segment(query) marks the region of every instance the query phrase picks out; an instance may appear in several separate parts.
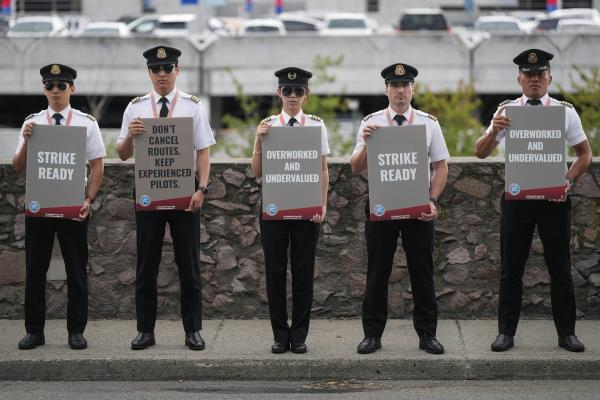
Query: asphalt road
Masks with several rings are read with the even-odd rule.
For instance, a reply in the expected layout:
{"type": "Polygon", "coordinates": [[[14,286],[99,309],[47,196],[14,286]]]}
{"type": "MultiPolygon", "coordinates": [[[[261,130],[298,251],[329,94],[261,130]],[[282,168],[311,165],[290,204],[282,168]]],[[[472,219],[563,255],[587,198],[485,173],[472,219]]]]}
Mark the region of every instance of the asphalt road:
{"type": "Polygon", "coordinates": [[[508,399],[531,400],[577,400],[600,399],[600,381],[572,381],[566,380],[544,381],[358,381],[328,380],[330,381],[268,381],[215,381],[173,382],[0,382],[0,399],[7,400],[53,399],[78,400],[110,400],[167,399],[171,400],[204,399],[218,400],[223,399],[263,400],[308,399],[380,400],[399,399],[422,400],[504,400],[508,399]]]}

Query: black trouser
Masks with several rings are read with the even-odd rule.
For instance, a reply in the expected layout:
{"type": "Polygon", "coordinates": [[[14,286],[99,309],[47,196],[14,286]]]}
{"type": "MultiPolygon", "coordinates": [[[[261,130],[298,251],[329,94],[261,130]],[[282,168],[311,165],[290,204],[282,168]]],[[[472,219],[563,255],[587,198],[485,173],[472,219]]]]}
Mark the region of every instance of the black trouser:
{"type": "Polygon", "coordinates": [[[149,333],[154,331],[157,313],[157,283],[166,223],[169,224],[173,245],[175,260],[179,274],[181,297],[181,314],[185,333],[192,333],[202,329],[202,318],[201,277],[199,261],[200,227],[200,218],[199,213],[190,213],[179,209],[169,211],[136,211],[137,238],[136,308],[138,331],[149,333]]]}
{"type": "Polygon", "coordinates": [[[87,323],[88,309],[88,295],[86,266],[88,257],[87,236],[88,219],[81,222],[66,219],[25,217],[26,272],[25,299],[25,325],[27,333],[43,333],[45,324],[46,300],[45,292],[46,286],[46,275],[51,261],[55,233],[58,238],[66,270],[68,295],[67,310],[67,328],[69,334],[84,332],[87,323]]]}
{"type": "Polygon", "coordinates": [[[498,319],[499,333],[515,335],[520,315],[522,295],[522,279],[526,262],[528,258],[534,230],[536,226],[544,249],[544,257],[551,280],[551,299],[554,322],[559,336],[574,335],[576,314],[575,298],[571,274],[570,249],[571,202],[568,198],[566,202],[554,202],[541,200],[507,201],[503,197],[501,203],[501,271],[498,319]]]}
{"type": "Polygon", "coordinates": [[[432,221],[428,222],[416,220],[382,221],[371,222],[367,214],[365,225],[365,234],[367,243],[368,265],[366,288],[362,305],[362,316],[363,328],[365,337],[382,337],[388,316],[388,286],[399,235],[401,233],[402,244],[406,255],[414,302],[413,320],[414,328],[419,336],[427,334],[435,337],[437,324],[437,307],[433,279],[433,260],[432,256],[433,248],[434,225],[432,221]]]}
{"type": "Polygon", "coordinates": [[[291,340],[295,343],[304,343],[308,334],[313,294],[313,287],[315,256],[319,232],[319,225],[309,221],[278,221],[270,220],[266,221],[261,218],[260,222],[262,243],[265,260],[267,293],[271,323],[275,342],[287,343],[291,340]],[[292,281],[292,326],[288,326],[287,299],[287,279],[288,245],[290,249],[290,254],[292,281]]]}

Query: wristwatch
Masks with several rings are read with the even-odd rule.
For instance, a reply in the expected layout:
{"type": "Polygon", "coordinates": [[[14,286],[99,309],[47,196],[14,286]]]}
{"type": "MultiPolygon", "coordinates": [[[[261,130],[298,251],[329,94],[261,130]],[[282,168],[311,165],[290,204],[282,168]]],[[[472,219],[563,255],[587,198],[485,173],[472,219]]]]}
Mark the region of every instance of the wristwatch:
{"type": "Polygon", "coordinates": [[[198,185],[198,190],[202,192],[204,195],[208,194],[209,190],[208,190],[207,186],[198,185]]]}
{"type": "Polygon", "coordinates": [[[86,199],[90,199],[90,204],[94,204],[93,203],[95,199],[95,196],[92,196],[87,193],[85,193],[84,201],[86,199]]]}
{"type": "Polygon", "coordinates": [[[437,199],[436,199],[432,197],[429,198],[429,199],[436,207],[438,206],[438,202],[437,199]]]}

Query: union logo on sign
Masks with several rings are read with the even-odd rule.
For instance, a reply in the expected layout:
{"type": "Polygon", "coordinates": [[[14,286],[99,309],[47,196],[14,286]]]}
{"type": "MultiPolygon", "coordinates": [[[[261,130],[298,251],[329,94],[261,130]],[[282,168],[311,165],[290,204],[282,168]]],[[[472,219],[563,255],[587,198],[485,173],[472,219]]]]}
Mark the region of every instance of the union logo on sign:
{"type": "Polygon", "coordinates": [[[142,195],[141,197],[140,195],[139,203],[141,206],[146,207],[150,205],[151,204],[151,200],[150,196],[146,195],[142,195]]]}
{"type": "Polygon", "coordinates": [[[39,202],[35,201],[31,201],[29,205],[29,208],[30,212],[35,213],[39,212],[39,211],[41,208],[39,202]]]}
{"type": "Polygon", "coordinates": [[[278,208],[275,204],[271,203],[267,205],[266,212],[269,216],[273,216],[277,214],[278,210],[278,208]]]}
{"type": "Polygon", "coordinates": [[[512,183],[509,187],[509,192],[514,196],[518,195],[520,192],[520,186],[516,183],[512,183]]]}
{"type": "Polygon", "coordinates": [[[374,209],[374,214],[379,217],[383,216],[385,213],[385,207],[381,204],[377,204],[374,209]]]}

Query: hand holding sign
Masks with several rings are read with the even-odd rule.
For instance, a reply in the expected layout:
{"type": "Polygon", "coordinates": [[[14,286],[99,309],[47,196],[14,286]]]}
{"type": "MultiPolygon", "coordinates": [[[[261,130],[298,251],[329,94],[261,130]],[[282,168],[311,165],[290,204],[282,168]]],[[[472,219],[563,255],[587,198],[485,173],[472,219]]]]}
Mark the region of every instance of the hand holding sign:
{"type": "Polygon", "coordinates": [[[35,125],[34,121],[26,124],[23,130],[23,134],[24,142],[27,144],[32,134],[32,131],[35,125]]]}
{"type": "Polygon", "coordinates": [[[132,138],[138,135],[142,134],[146,132],[146,128],[144,123],[140,118],[136,118],[130,122],[128,126],[128,134],[129,138],[132,138]]]}
{"type": "Polygon", "coordinates": [[[378,125],[368,125],[364,128],[363,133],[363,137],[365,141],[365,144],[366,146],[366,142],[380,126],[378,125]]]}

